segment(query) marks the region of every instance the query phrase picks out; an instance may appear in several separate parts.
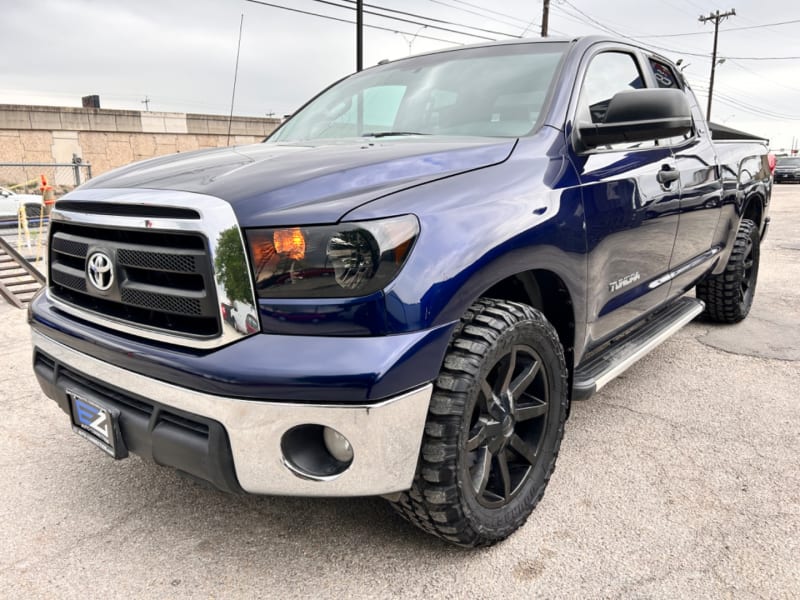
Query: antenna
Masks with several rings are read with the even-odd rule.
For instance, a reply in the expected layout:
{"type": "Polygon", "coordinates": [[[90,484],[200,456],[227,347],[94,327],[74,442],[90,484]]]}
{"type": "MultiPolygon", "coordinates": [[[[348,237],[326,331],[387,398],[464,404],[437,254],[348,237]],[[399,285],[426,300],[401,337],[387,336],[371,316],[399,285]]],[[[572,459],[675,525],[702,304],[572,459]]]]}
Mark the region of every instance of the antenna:
{"type": "Polygon", "coordinates": [[[151,101],[151,99],[147,96],[145,96],[144,100],[141,101],[141,103],[145,105],[146,111],[149,112],[149,105],[151,101]]]}
{"type": "Polygon", "coordinates": [[[229,118],[229,124],[226,145],[230,146],[230,140],[234,107],[234,103],[237,79],[238,77],[238,70],[243,24],[244,14],[242,13],[241,15],[236,57],[231,102],[229,118]]]}

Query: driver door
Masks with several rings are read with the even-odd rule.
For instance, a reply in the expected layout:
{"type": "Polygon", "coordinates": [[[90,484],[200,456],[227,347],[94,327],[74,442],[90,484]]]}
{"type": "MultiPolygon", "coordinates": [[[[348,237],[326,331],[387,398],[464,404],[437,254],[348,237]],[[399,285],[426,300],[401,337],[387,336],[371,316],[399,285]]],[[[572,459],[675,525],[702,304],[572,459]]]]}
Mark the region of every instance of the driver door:
{"type": "MultiPolygon", "coordinates": [[[[595,346],[608,339],[666,301],[669,288],[668,272],[677,230],[680,195],[675,162],[670,147],[660,146],[655,141],[600,147],[580,152],[580,144],[571,144],[571,158],[581,182],[588,253],[587,293],[588,347],[595,346]]],[[[618,92],[646,87],[640,63],[636,54],[617,50],[598,51],[590,58],[581,82],[574,122],[602,122],[610,99],[618,92]]]]}

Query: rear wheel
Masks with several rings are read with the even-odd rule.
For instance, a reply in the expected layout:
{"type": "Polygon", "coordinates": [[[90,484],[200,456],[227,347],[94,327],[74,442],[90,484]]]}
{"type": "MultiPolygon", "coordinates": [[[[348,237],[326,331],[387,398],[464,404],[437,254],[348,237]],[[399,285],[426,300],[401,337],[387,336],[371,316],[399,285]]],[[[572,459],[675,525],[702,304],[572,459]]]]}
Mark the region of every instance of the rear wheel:
{"type": "Polygon", "coordinates": [[[740,224],[732,251],[725,269],[722,274],[710,276],[696,286],[696,297],[706,303],[705,316],[711,320],[722,323],[735,323],[744,319],[750,311],[754,297],[757,281],[760,256],[760,236],[757,224],[750,219],[743,219],[740,224]]]}
{"type": "Polygon", "coordinates": [[[425,531],[459,545],[475,547],[489,545],[507,537],[523,524],[542,496],[554,467],[563,433],[567,407],[567,373],[563,350],[554,329],[540,312],[524,304],[481,298],[464,316],[451,344],[435,386],[426,423],[418,469],[412,488],[393,504],[401,515],[425,531]]]}

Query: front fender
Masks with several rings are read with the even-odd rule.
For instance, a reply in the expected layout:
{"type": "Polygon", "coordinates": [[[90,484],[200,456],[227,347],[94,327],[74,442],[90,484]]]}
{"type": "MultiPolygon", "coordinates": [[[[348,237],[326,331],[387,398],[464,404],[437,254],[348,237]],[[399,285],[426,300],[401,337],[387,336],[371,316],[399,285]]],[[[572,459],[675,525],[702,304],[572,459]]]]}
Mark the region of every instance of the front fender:
{"type": "Polygon", "coordinates": [[[503,163],[435,182],[370,203],[348,214],[347,220],[372,219],[390,214],[415,213],[420,220],[420,234],[410,258],[398,277],[385,291],[387,330],[392,333],[433,327],[457,320],[474,301],[495,284],[508,277],[535,269],[550,270],[564,281],[574,302],[576,330],[586,323],[586,245],[581,194],[572,166],[562,157],[560,133],[553,130],[521,141],[510,158],[503,163]]]}

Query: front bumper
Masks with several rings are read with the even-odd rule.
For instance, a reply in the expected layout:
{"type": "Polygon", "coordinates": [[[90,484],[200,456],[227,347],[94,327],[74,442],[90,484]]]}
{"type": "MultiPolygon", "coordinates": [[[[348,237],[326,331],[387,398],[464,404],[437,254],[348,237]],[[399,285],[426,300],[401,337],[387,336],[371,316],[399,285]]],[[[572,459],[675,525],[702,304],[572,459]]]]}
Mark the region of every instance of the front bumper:
{"type": "Polygon", "coordinates": [[[66,388],[76,382],[121,408],[120,427],[123,439],[132,452],[153,458],[159,464],[171,466],[212,483],[221,489],[259,494],[313,496],[355,496],[388,494],[409,489],[414,476],[432,388],[431,383],[371,405],[337,404],[306,404],[249,400],[195,391],[122,368],[77,351],[34,330],[32,337],[34,352],[34,369],[44,391],[67,412],[66,388]],[[297,426],[307,424],[331,427],[346,437],[352,445],[354,456],[351,465],[338,475],[315,478],[290,467],[283,453],[281,442],[286,432],[297,426]],[[159,415],[169,415],[165,425],[159,415]],[[207,428],[206,439],[199,435],[207,428]]]}

